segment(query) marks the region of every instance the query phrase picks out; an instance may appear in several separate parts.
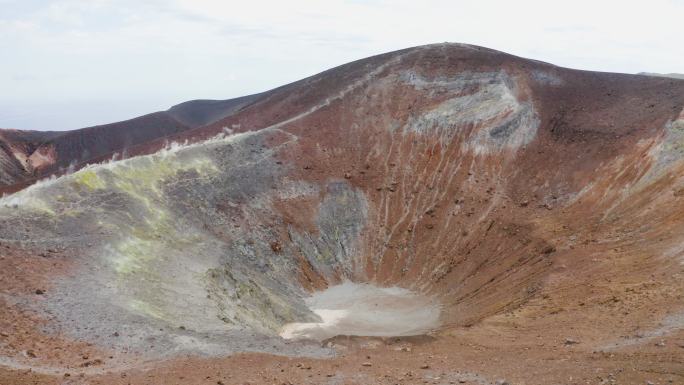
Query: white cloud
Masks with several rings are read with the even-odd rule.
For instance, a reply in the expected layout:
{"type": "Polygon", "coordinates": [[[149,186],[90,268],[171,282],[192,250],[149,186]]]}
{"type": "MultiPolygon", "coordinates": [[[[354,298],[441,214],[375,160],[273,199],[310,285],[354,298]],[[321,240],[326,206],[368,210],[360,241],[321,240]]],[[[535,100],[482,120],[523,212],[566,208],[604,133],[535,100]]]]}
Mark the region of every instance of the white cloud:
{"type": "MultiPolygon", "coordinates": [[[[0,49],[3,53],[0,75],[0,89],[12,91],[1,93],[0,104],[29,106],[69,101],[77,117],[79,101],[143,101],[142,105],[164,108],[173,103],[194,98],[226,98],[265,90],[358,58],[415,45],[446,41],[472,43],[569,67],[616,72],[684,72],[684,35],[681,31],[681,17],[684,13],[684,2],[667,0],[637,1],[597,1],[579,0],[570,2],[469,0],[388,1],[298,0],[283,1],[159,0],[138,1],[132,0],[30,0],[16,1],[0,0],[0,49]]],[[[88,119],[72,119],[60,126],[60,119],[44,122],[37,118],[13,123],[21,128],[42,127],[49,123],[61,129],[101,122],[88,119]]]]}

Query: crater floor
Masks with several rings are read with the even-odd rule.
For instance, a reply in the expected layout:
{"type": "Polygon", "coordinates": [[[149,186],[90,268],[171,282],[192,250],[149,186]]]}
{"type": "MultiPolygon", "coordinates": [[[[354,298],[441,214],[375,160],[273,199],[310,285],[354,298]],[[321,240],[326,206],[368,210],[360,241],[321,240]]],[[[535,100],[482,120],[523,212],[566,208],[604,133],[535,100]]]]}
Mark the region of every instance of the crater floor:
{"type": "Polygon", "coordinates": [[[440,308],[437,302],[429,298],[398,287],[383,288],[367,284],[345,282],[320,291],[305,299],[306,306],[321,318],[321,322],[291,323],[284,325],[279,334],[283,338],[289,339],[298,338],[309,338],[321,341],[336,336],[379,336],[386,337],[423,335],[438,328],[440,308]]]}

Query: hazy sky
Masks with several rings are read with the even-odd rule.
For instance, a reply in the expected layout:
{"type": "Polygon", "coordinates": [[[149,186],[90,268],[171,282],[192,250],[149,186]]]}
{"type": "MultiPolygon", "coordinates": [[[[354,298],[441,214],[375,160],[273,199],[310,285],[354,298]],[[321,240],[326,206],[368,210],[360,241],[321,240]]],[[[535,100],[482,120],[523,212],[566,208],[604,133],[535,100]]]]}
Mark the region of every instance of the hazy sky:
{"type": "Polygon", "coordinates": [[[585,0],[563,1],[423,0],[419,1],[303,0],[257,1],[177,0],[0,0],[0,127],[28,129],[69,129],[121,120],[169,107],[185,100],[201,98],[224,99],[267,90],[359,58],[416,45],[448,41],[476,44],[568,67],[615,72],[684,72],[684,0],[616,1],[585,0]]]}

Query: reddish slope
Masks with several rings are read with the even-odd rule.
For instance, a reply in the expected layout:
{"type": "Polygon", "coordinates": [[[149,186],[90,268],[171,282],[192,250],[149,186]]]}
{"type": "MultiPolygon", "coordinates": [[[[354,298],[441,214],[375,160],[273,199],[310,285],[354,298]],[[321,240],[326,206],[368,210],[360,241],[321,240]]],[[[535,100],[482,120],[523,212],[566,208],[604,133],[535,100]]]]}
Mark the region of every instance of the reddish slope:
{"type": "Polygon", "coordinates": [[[26,179],[26,177],[32,173],[32,169],[30,165],[29,157],[42,143],[62,134],[58,132],[25,131],[13,130],[0,130],[0,188],[18,183],[26,179]]]}

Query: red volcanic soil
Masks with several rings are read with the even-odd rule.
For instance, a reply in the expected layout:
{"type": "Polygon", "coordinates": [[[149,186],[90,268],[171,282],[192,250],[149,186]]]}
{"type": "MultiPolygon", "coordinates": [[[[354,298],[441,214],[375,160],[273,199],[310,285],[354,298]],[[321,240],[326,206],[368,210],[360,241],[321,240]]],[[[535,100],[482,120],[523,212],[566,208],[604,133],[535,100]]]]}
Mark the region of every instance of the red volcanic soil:
{"type": "MultiPolygon", "coordinates": [[[[6,191],[14,191],[70,165],[78,168],[126,150],[125,157],[156,153],[172,142],[199,143],[223,133],[265,132],[260,149],[272,150],[274,163],[229,180],[236,185],[271,167],[285,170],[283,179],[268,180],[273,217],[243,218],[240,209],[262,192],[251,190],[217,208],[243,221],[239,225],[203,224],[219,240],[224,226],[272,229],[269,256],[276,259],[297,248],[294,234],[326,234],[319,214],[326,196],[333,196],[341,207],[361,195],[368,215],[358,237],[359,255],[348,264],[336,260],[326,267],[307,259],[302,249],[293,254],[299,267],[293,281],[310,292],[346,279],[384,286],[407,286],[439,299],[443,307],[440,328],[424,336],[383,338],[339,336],[318,344],[335,353],[334,357],[306,358],[282,352],[139,357],[40,327],[58,322],[36,305],[12,299],[29,295],[30,301],[42,301],[37,289],[49,291],[52,283],[78,271],[67,252],[46,256],[20,242],[0,240],[0,384],[600,384],[684,384],[684,198],[684,80],[572,70],[479,47],[456,44],[439,44],[397,51],[350,63],[274,90],[228,102],[196,102],[126,122],[63,133],[0,132],[0,164],[6,191]],[[294,197],[285,193],[294,180],[318,192],[294,197]],[[345,185],[358,195],[333,195],[332,188],[345,185]],[[36,159],[29,172],[22,157],[36,159]]],[[[200,193],[184,200],[202,200],[200,193]]],[[[340,208],[331,217],[346,216],[340,208]]]]}

